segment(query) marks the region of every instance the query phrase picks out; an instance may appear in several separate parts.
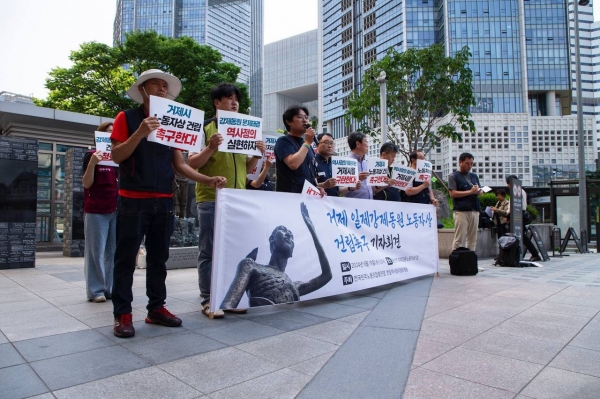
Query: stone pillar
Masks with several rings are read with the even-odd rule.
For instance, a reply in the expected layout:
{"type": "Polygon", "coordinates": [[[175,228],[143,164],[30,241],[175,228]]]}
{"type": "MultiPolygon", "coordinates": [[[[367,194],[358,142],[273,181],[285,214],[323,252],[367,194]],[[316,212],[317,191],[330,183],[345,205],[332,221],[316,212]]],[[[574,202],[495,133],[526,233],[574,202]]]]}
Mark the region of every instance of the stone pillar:
{"type": "Polygon", "coordinates": [[[85,244],[83,219],[84,193],[82,182],[83,171],[82,170],[84,154],[89,150],[81,148],[71,148],[66,152],[65,163],[65,195],[64,216],[65,222],[63,236],[63,256],[72,257],[83,257],[85,244]]]}
{"type": "Polygon", "coordinates": [[[0,269],[33,268],[35,264],[36,238],[37,184],[38,170],[38,145],[37,140],[0,136],[0,269]]]}
{"type": "Polygon", "coordinates": [[[556,95],[555,91],[550,91],[546,92],[546,102],[547,116],[557,116],[556,107],[556,95]]]}

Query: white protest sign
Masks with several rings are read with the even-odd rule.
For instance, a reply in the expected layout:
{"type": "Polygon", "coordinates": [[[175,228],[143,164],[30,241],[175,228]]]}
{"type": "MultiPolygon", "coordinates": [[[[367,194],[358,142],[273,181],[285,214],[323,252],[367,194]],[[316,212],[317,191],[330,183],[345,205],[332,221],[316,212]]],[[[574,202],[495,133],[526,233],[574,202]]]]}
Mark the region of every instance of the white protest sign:
{"type": "Polygon", "coordinates": [[[303,185],[302,194],[318,196],[319,196],[320,198],[321,194],[318,188],[306,180],[305,180],[303,185]]]}
{"type": "Polygon", "coordinates": [[[392,177],[395,181],[394,186],[395,187],[403,191],[405,191],[417,173],[415,169],[410,168],[402,166],[393,166],[393,172],[392,177]]]}
{"type": "Polygon", "coordinates": [[[369,175],[367,179],[367,185],[372,186],[387,187],[389,178],[388,175],[388,160],[374,157],[367,157],[367,162],[370,175],[369,175]]]}
{"type": "Polygon", "coordinates": [[[258,160],[254,169],[247,174],[247,178],[251,181],[257,179],[260,174],[262,170],[262,166],[264,162],[264,158],[262,158],[258,160]]]}
{"type": "Polygon", "coordinates": [[[222,152],[239,153],[255,156],[263,156],[256,146],[256,142],[262,139],[262,119],[257,117],[228,111],[224,111],[218,110],[218,132],[223,136],[223,142],[219,145],[218,150],[222,152]]]}
{"type": "Polygon", "coordinates": [[[355,187],[358,182],[358,161],[355,159],[337,156],[331,156],[332,172],[332,178],[336,179],[336,186],[343,187],[355,187]]]}
{"type": "Polygon", "coordinates": [[[415,181],[418,182],[423,182],[431,180],[432,166],[431,162],[424,160],[417,160],[417,173],[415,177],[415,181]]]}
{"type": "Polygon", "coordinates": [[[159,143],[167,146],[198,153],[201,149],[201,145],[204,141],[203,125],[204,117],[204,111],[164,98],[155,96],[150,96],[150,115],[155,116],[159,119],[161,126],[147,137],[148,141],[159,143]]]}
{"type": "Polygon", "coordinates": [[[110,137],[111,133],[97,131],[93,134],[95,134],[95,147],[97,151],[101,151],[102,161],[98,162],[99,165],[103,165],[117,167],[120,166],[112,161],[111,148],[112,147],[110,137]]]}
{"type": "Polygon", "coordinates": [[[210,303],[214,309],[243,308],[307,300],[352,292],[434,273],[437,269],[439,253],[435,207],[419,204],[378,201],[368,201],[334,197],[320,198],[310,195],[229,189],[217,190],[212,278],[210,303]],[[249,235],[247,226],[253,226],[249,235]]]}
{"type": "Polygon", "coordinates": [[[265,144],[266,148],[264,155],[264,158],[271,159],[271,163],[275,161],[275,157],[274,148],[277,141],[277,139],[281,136],[269,135],[265,135],[267,134],[263,135],[263,140],[265,144]]]}

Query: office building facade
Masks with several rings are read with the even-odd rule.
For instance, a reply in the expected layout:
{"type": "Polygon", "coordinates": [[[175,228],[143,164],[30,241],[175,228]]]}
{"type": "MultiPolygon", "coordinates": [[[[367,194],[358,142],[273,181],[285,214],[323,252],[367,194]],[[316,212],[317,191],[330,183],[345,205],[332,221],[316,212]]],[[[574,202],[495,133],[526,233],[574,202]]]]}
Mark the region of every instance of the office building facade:
{"type": "MultiPolygon", "coordinates": [[[[467,45],[472,55],[468,64],[473,72],[473,87],[476,104],[471,110],[476,129],[474,133],[462,132],[465,140],[461,143],[444,140],[435,148],[429,149],[429,156],[437,173],[444,177],[456,169],[458,156],[464,151],[475,155],[475,171],[486,185],[503,186],[506,174],[519,175],[526,186],[546,186],[552,174],[563,173],[566,178],[577,172],[577,126],[574,83],[574,52],[569,43],[569,27],[573,18],[567,16],[567,0],[438,1],[410,0],[401,2],[386,0],[350,0],[334,1],[320,0],[320,27],[322,34],[322,77],[319,94],[322,106],[321,127],[335,136],[338,152],[346,152],[345,136],[356,128],[346,125],[343,116],[347,107],[347,99],[352,90],[360,91],[364,72],[372,62],[382,58],[391,46],[402,52],[409,48],[423,48],[435,43],[442,43],[448,56],[467,45]]],[[[594,169],[596,132],[593,118],[585,114],[586,167],[594,169]]],[[[584,89],[592,84],[593,61],[589,61],[589,77],[583,76],[584,89]]],[[[589,86],[584,105],[596,103],[591,98],[593,87],[589,86]]],[[[592,6],[580,7],[580,14],[590,18],[592,6]]],[[[593,106],[589,105],[584,114],[596,113],[593,106]]],[[[371,145],[371,154],[376,155],[378,145],[371,145]]]]}
{"type": "Polygon", "coordinates": [[[193,38],[199,44],[211,46],[220,52],[224,61],[233,63],[241,68],[238,81],[248,86],[252,103],[251,114],[255,116],[262,116],[263,57],[263,0],[257,0],[130,0],[118,0],[114,26],[113,40],[115,44],[123,42],[126,33],[138,30],[153,30],[162,35],[175,38],[186,36],[193,38]]]}
{"type": "Polygon", "coordinates": [[[292,105],[300,104],[307,107],[311,117],[318,117],[318,34],[318,30],[314,30],[265,45],[264,52],[265,65],[264,70],[264,97],[263,130],[267,132],[273,132],[279,129],[285,129],[282,120],[282,115],[286,108],[292,105]]]}

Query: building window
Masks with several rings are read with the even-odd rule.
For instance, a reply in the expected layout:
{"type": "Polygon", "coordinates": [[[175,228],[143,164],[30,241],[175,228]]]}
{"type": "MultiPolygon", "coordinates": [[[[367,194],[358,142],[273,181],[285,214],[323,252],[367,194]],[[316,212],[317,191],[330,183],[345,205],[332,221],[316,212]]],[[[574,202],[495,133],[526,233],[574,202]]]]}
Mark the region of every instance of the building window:
{"type": "Polygon", "coordinates": [[[342,16],[341,21],[341,26],[344,27],[350,24],[352,20],[352,14],[350,10],[349,12],[348,12],[342,16]]]}
{"type": "Polygon", "coordinates": [[[351,6],[352,1],[350,0],[342,0],[341,5],[341,11],[343,11],[347,9],[351,6]]]}
{"type": "Polygon", "coordinates": [[[350,44],[342,48],[342,59],[344,59],[348,58],[352,56],[352,44],[350,44]]]}
{"type": "Polygon", "coordinates": [[[342,101],[342,107],[343,109],[347,109],[349,106],[349,99],[348,97],[344,97],[342,101]]]}
{"type": "Polygon", "coordinates": [[[375,12],[373,12],[365,17],[363,20],[363,27],[365,30],[370,28],[376,24],[376,17],[375,12]]]}
{"type": "Polygon", "coordinates": [[[352,39],[352,28],[349,28],[343,31],[341,36],[342,38],[342,43],[344,43],[352,39]]]}
{"type": "Polygon", "coordinates": [[[376,4],[376,0],[364,0],[363,7],[363,13],[365,13],[374,8],[376,4]]]}
{"type": "Polygon", "coordinates": [[[354,79],[350,78],[345,80],[342,82],[342,92],[347,92],[352,90],[353,88],[353,80],[354,79]]]}
{"type": "Polygon", "coordinates": [[[376,52],[376,47],[365,52],[364,53],[364,64],[365,66],[371,63],[376,60],[377,53],[376,52]]]}
{"type": "Polygon", "coordinates": [[[364,38],[364,46],[367,47],[371,46],[372,44],[376,43],[376,30],[373,30],[365,35],[364,38]]]}
{"type": "Polygon", "coordinates": [[[352,73],[352,61],[350,61],[342,65],[342,76],[345,76],[352,73]]]}

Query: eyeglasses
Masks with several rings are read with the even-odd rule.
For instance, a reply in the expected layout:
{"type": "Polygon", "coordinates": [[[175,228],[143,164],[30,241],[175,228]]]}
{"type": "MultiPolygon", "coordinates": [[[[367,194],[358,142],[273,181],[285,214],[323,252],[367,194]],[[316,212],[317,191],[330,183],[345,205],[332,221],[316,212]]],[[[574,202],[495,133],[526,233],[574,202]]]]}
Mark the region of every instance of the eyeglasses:
{"type": "Polygon", "coordinates": [[[295,117],[302,120],[309,120],[309,117],[306,115],[296,115],[295,117]]]}
{"type": "Polygon", "coordinates": [[[318,143],[321,144],[322,144],[326,146],[333,146],[335,145],[333,141],[324,141],[322,140],[318,143]]]}

